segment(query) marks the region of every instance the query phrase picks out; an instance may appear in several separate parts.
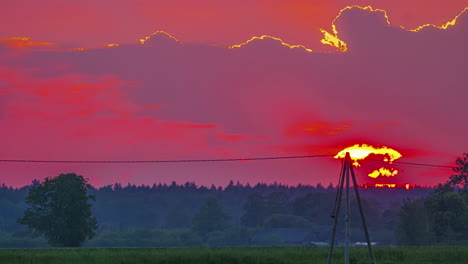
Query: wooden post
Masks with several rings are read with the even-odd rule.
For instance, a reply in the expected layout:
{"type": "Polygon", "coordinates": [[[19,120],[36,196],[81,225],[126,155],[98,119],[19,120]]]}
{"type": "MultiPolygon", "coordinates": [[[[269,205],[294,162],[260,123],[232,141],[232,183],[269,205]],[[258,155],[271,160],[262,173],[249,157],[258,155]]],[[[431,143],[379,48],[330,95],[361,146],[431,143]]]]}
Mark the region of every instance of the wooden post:
{"type": "Polygon", "coordinates": [[[349,264],[351,240],[350,239],[350,200],[349,196],[350,182],[350,176],[352,180],[361,219],[367,243],[367,245],[372,264],[376,264],[375,258],[366,222],[360,197],[356,177],[352,165],[352,161],[349,153],[346,153],[339,179],[338,187],[335,206],[332,216],[334,218],[332,232],[329,245],[327,264],[332,264],[332,257],[334,248],[336,232],[343,191],[346,187],[345,197],[346,197],[345,206],[345,254],[344,258],[345,264],[349,264]],[[346,186],[344,185],[346,180],[346,186]]]}

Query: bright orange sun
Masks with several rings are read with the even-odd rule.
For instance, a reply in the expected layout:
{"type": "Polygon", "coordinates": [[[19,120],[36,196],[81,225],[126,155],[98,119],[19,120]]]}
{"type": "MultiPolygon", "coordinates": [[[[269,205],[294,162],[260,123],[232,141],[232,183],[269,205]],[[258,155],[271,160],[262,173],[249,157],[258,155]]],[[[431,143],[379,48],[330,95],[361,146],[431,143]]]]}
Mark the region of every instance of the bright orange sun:
{"type": "MultiPolygon", "coordinates": [[[[384,157],[383,161],[390,164],[394,161],[402,157],[400,153],[394,149],[383,146],[381,147],[375,147],[370,145],[364,144],[358,144],[351,146],[344,149],[333,157],[337,159],[341,158],[345,158],[347,152],[349,153],[355,167],[361,166],[359,163],[360,160],[365,160],[368,156],[372,154],[379,155],[383,155],[384,157]]],[[[380,176],[392,177],[398,174],[398,170],[391,168],[389,169],[383,167],[374,171],[367,175],[372,178],[376,178],[380,176]]]]}

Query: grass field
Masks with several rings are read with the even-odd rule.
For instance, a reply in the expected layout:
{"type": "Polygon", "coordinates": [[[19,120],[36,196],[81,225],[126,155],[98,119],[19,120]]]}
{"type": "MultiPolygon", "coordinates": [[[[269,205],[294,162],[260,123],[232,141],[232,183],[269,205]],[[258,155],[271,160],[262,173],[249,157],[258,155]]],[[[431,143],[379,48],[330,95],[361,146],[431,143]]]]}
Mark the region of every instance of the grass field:
{"type": "MultiPolygon", "coordinates": [[[[189,264],[228,264],[232,263],[245,264],[301,264],[326,263],[327,247],[250,247],[248,248],[171,248],[166,249],[150,248],[92,248],[70,249],[0,249],[0,263],[14,264],[18,263],[39,264],[73,264],[77,263],[92,264],[100,264],[104,263],[121,264],[157,263],[172,264],[178,263],[189,264]]],[[[426,263],[468,263],[468,247],[375,247],[375,253],[378,264],[389,263],[396,263],[400,264],[409,263],[413,264],[426,263]]],[[[351,248],[351,263],[369,263],[367,248],[351,248]]],[[[343,248],[336,248],[334,263],[343,263],[343,248]]]]}

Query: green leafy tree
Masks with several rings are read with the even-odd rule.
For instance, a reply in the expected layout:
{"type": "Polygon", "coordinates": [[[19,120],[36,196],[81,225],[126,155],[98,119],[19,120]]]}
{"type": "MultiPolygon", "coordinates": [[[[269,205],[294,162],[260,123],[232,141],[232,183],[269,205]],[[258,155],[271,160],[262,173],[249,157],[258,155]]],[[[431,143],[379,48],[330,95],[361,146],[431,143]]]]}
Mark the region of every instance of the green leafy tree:
{"type": "Polygon", "coordinates": [[[221,230],[226,227],[226,223],[228,219],[228,215],[224,213],[224,212],[221,206],[218,202],[216,198],[208,197],[198,211],[194,216],[192,220],[192,227],[194,231],[195,231],[205,238],[208,233],[215,231],[221,230]]]}
{"type": "Polygon", "coordinates": [[[30,207],[24,212],[24,216],[17,221],[20,223],[26,225],[33,230],[36,235],[44,235],[50,245],[54,246],[75,247],[80,246],[86,239],[90,239],[95,235],[95,231],[97,227],[97,220],[91,215],[91,206],[90,201],[95,200],[95,197],[87,193],[88,184],[86,179],[73,173],[61,174],[54,178],[46,178],[43,183],[36,185],[30,189],[25,201],[30,207]]]}

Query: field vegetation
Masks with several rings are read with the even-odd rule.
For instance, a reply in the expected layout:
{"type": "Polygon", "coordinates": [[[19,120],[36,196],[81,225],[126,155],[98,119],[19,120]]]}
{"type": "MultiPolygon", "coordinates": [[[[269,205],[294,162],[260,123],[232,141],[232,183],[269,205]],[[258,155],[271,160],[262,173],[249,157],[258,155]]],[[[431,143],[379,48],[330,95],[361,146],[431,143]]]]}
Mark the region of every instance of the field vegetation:
{"type": "MultiPolygon", "coordinates": [[[[232,263],[245,264],[303,264],[326,263],[328,247],[237,247],[235,248],[83,248],[39,249],[6,249],[0,250],[0,263],[16,264],[16,263],[45,264],[76,264],[80,263],[93,264],[115,263],[124,264],[155,263],[174,264],[178,263],[203,264],[228,264],[232,263]]],[[[432,263],[468,263],[468,247],[375,247],[375,253],[378,264],[389,263],[407,264],[432,263]]],[[[369,263],[367,248],[363,247],[356,247],[351,250],[351,264],[369,263]]],[[[343,248],[337,248],[333,263],[343,263],[343,248]]]]}

